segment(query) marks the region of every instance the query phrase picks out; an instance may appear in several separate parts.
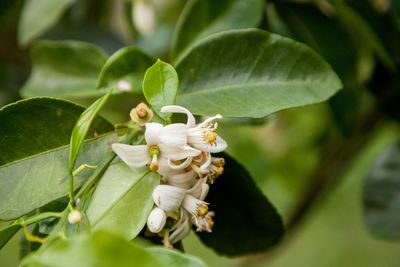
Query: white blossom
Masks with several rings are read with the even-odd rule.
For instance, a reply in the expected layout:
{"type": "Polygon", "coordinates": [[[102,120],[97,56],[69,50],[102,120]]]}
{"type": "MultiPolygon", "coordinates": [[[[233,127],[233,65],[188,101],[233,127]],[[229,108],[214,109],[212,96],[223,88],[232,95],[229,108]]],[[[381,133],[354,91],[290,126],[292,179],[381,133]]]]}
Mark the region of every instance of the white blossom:
{"type": "Polygon", "coordinates": [[[167,217],[165,211],[157,207],[154,207],[149,216],[147,221],[147,225],[149,230],[154,233],[158,233],[162,231],[165,225],[167,217]]]}

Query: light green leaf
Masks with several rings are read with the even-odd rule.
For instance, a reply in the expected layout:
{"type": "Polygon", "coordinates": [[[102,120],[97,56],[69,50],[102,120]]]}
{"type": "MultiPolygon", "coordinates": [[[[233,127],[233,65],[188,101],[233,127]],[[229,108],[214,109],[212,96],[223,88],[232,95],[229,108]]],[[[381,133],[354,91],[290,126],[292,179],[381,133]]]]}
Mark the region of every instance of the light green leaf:
{"type": "MultiPolygon", "coordinates": [[[[34,209],[66,195],[68,187],[68,146],[72,130],[80,114],[84,111],[84,107],[75,104],[71,102],[58,99],[46,98],[34,98],[17,102],[0,109],[0,141],[0,191],[0,220],[8,220],[20,217],[34,209]]],[[[101,136],[86,141],[83,145],[81,155],[78,156],[77,163],[81,164],[85,163],[95,165],[99,162],[106,153],[112,153],[107,144],[115,139],[114,135],[103,135],[107,132],[113,130],[113,126],[101,117],[96,117],[88,134],[89,138],[95,134],[101,136]]],[[[89,177],[92,170],[83,170],[76,178],[76,187],[89,177]]]]}
{"type": "Polygon", "coordinates": [[[103,231],[99,231],[90,236],[88,233],[82,233],[67,239],[58,239],[45,249],[41,249],[37,252],[30,255],[23,260],[22,266],[28,266],[81,267],[116,266],[121,267],[153,267],[157,266],[164,267],[205,267],[204,263],[197,259],[172,250],[162,249],[144,248],[117,235],[103,231]],[[157,250],[160,254],[154,254],[157,250]]]}
{"type": "Polygon", "coordinates": [[[0,229],[0,249],[2,249],[5,244],[19,231],[22,227],[20,224],[12,224],[10,225],[9,225],[0,229]]]}
{"type": "Polygon", "coordinates": [[[198,41],[212,34],[232,29],[249,28],[258,26],[262,18],[264,10],[264,0],[221,0],[217,1],[213,0],[189,0],[186,4],[179,19],[174,33],[172,49],[172,58],[176,58],[192,45],[198,41]]]}
{"type": "Polygon", "coordinates": [[[400,241],[400,141],[397,141],[381,153],[372,165],[372,167],[366,181],[364,189],[364,201],[365,219],[368,229],[378,238],[396,241],[400,241]]]}
{"type": "Polygon", "coordinates": [[[76,159],[80,149],[83,141],[87,134],[93,122],[101,108],[102,108],[108,99],[112,91],[112,88],[107,94],[97,100],[83,112],[77,121],[74,127],[71,135],[69,155],[69,172],[72,176],[73,167],[74,169],[76,159]]]}
{"type": "Polygon", "coordinates": [[[230,117],[246,117],[261,118],[279,110],[322,102],[329,98],[342,88],[342,83],[330,66],[317,54],[310,48],[296,41],[260,30],[253,29],[235,30],[214,35],[202,41],[190,49],[177,64],[176,68],[181,81],[176,103],[188,108],[197,115],[214,115],[218,113],[230,117]]]}
{"type": "Polygon", "coordinates": [[[179,250],[166,249],[162,247],[148,247],[150,248],[146,248],[146,251],[150,253],[153,257],[158,258],[156,259],[160,261],[166,266],[175,266],[196,267],[204,267],[206,266],[201,260],[189,255],[181,253],[179,250]]]}
{"type": "Polygon", "coordinates": [[[25,2],[21,14],[18,27],[18,41],[20,45],[25,46],[38,37],[47,30],[54,24],[59,20],[65,10],[73,4],[77,0],[56,0],[58,1],[50,0],[25,0],[25,2]]]}
{"type": "Polygon", "coordinates": [[[154,188],[160,183],[159,175],[153,172],[149,172],[147,168],[131,168],[122,162],[118,162],[109,166],[98,185],[88,208],[87,213],[93,229],[105,229],[123,235],[128,239],[132,239],[138,234],[145,224],[148,216],[154,204],[151,196],[154,188]]]}
{"type": "Polygon", "coordinates": [[[99,96],[106,92],[103,90],[96,90],[97,79],[104,64],[106,62],[107,56],[103,50],[91,44],[77,41],[37,41],[32,46],[30,52],[33,68],[31,75],[21,90],[22,97],[43,96],[66,97],[76,97],[99,96]]]}
{"type": "Polygon", "coordinates": [[[136,93],[142,93],[142,84],[145,72],[152,64],[155,61],[136,47],[130,46],[132,47],[126,47],[119,50],[109,57],[102,69],[97,84],[97,88],[106,88],[104,89],[116,88],[123,91],[130,91],[136,93]]]}
{"type": "Polygon", "coordinates": [[[143,83],[143,92],[146,99],[156,113],[162,118],[166,120],[170,118],[171,114],[169,113],[164,113],[160,112],[161,108],[166,105],[171,105],[175,104],[176,95],[179,83],[178,76],[175,70],[171,65],[160,60],[156,60],[158,61],[146,71],[143,83]]]}

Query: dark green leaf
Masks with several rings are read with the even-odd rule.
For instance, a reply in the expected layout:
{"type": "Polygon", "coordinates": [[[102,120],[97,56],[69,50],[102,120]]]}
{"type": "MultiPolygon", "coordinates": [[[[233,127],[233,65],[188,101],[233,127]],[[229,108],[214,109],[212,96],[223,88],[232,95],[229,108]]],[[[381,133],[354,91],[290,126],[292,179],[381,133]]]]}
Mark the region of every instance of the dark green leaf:
{"type": "Polygon", "coordinates": [[[123,235],[128,239],[133,239],[138,234],[145,224],[148,216],[154,204],[151,196],[154,188],[160,183],[159,175],[153,172],[149,172],[147,168],[131,168],[122,162],[118,162],[109,166],[97,187],[87,211],[87,214],[93,229],[103,229],[123,235]]]}
{"type": "Polygon", "coordinates": [[[135,267],[152,267],[156,266],[165,267],[169,266],[184,267],[201,267],[206,266],[199,260],[171,250],[161,249],[149,249],[143,248],[134,243],[120,237],[100,230],[92,235],[85,233],[66,239],[58,239],[45,249],[41,249],[37,252],[25,258],[22,263],[22,266],[49,266],[66,267],[74,266],[95,267],[102,266],[135,267]]]}
{"type": "Polygon", "coordinates": [[[226,116],[237,117],[249,117],[260,118],[283,109],[307,105],[325,101],[342,88],[341,81],[331,68],[323,59],[307,46],[292,40],[260,30],[249,29],[247,30],[236,30],[214,35],[202,41],[190,49],[177,64],[176,68],[181,81],[177,99],[177,103],[188,108],[194,113],[200,115],[214,115],[218,113],[226,116]]]}
{"type": "Polygon", "coordinates": [[[20,224],[12,224],[10,225],[5,227],[1,229],[0,230],[0,249],[2,249],[5,244],[10,240],[12,236],[18,232],[22,227],[20,224]]]}
{"type": "Polygon", "coordinates": [[[219,32],[232,29],[249,28],[256,27],[261,21],[264,10],[264,0],[221,0],[217,1],[211,0],[189,0],[186,4],[178,21],[173,40],[172,57],[175,58],[182,53],[197,41],[210,35],[219,32]]]}
{"type": "Polygon", "coordinates": [[[74,168],[76,159],[84,139],[87,135],[92,124],[101,108],[102,108],[108,99],[112,91],[112,88],[107,94],[100,98],[87,108],[81,115],[77,121],[74,127],[71,135],[69,155],[69,172],[72,176],[73,168],[74,168]]]}
{"type": "MultiPolygon", "coordinates": [[[[80,114],[84,111],[84,107],[80,106],[68,101],[49,98],[35,98],[25,100],[6,106],[0,110],[0,122],[2,126],[0,130],[0,166],[0,220],[7,220],[19,217],[54,200],[66,195],[68,187],[68,165],[68,144],[73,127],[80,114]]],[[[111,153],[107,143],[115,140],[115,135],[102,135],[113,128],[112,124],[100,117],[96,117],[87,136],[101,135],[99,138],[91,139],[84,143],[81,155],[78,156],[77,163],[81,164],[85,163],[95,165],[99,162],[106,153],[111,153]]],[[[92,170],[84,170],[76,176],[76,187],[89,177],[92,170]]]]}
{"type": "Polygon", "coordinates": [[[161,113],[160,111],[163,106],[167,105],[171,105],[175,104],[176,95],[179,83],[178,76],[175,70],[171,65],[160,60],[156,60],[158,61],[146,71],[143,83],[143,92],[146,99],[152,107],[153,109],[161,118],[166,119],[170,118],[171,114],[169,113],[161,113]]]}
{"type": "Polygon", "coordinates": [[[379,238],[384,239],[400,241],[400,156],[400,141],[397,141],[381,153],[373,164],[370,172],[367,178],[364,190],[364,200],[365,218],[367,226],[372,233],[379,238]]]}
{"type": "Polygon", "coordinates": [[[206,201],[210,203],[210,210],[215,211],[215,223],[212,230],[212,233],[204,232],[197,233],[204,244],[214,249],[217,253],[227,255],[238,255],[255,252],[263,251],[275,244],[280,240],[284,232],[282,221],[280,216],[275,209],[258,188],[250,176],[246,169],[226,154],[222,154],[226,161],[224,174],[216,179],[215,183],[210,188],[206,201]]]}
{"type": "Polygon", "coordinates": [[[136,47],[131,46],[123,48],[114,53],[107,61],[103,67],[97,84],[97,88],[104,88],[108,89],[112,88],[116,88],[123,91],[130,91],[136,93],[142,93],[142,84],[145,72],[153,63],[155,61],[136,47]]]}
{"type": "Polygon", "coordinates": [[[43,96],[68,97],[74,97],[97,96],[104,94],[105,92],[101,90],[96,90],[97,79],[103,66],[106,61],[107,57],[103,50],[91,44],[77,41],[39,41],[32,45],[30,55],[33,65],[33,70],[28,80],[21,90],[22,97],[43,96]]]}
{"type": "Polygon", "coordinates": [[[25,0],[25,2],[22,10],[18,27],[18,40],[20,45],[26,45],[38,37],[47,30],[54,24],[59,20],[65,10],[77,0],[56,0],[58,1],[50,0],[25,0]]]}

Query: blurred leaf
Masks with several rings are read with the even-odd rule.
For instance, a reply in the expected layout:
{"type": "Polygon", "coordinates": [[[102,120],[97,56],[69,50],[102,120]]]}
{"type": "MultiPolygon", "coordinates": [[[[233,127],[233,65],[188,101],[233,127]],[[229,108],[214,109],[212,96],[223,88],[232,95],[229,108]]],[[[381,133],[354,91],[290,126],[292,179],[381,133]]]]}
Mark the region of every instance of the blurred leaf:
{"type": "Polygon", "coordinates": [[[0,249],[2,249],[5,244],[10,240],[12,236],[13,236],[23,227],[19,224],[11,224],[11,225],[4,227],[1,229],[0,230],[0,249]]]}
{"type": "Polygon", "coordinates": [[[167,249],[166,249],[162,247],[158,246],[156,247],[152,247],[146,248],[147,253],[148,252],[156,258],[166,266],[174,266],[195,267],[205,267],[206,265],[200,260],[192,256],[182,253],[177,250],[167,249]]]}
{"type": "Polygon", "coordinates": [[[373,50],[385,65],[385,66],[391,70],[393,70],[396,68],[394,63],[391,57],[387,52],[381,41],[377,35],[366,21],[354,10],[349,6],[345,4],[341,1],[334,1],[333,3],[339,20],[343,25],[347,29],[348,29],[352,36],[354,41],[359,42],[360,46],[368,47],[373,50]]]}
{"type": "Polygon", "coordinates": [[[99,183],[97,187],[87,211],[88,216],[93,229],[104,229],[116,233],[121,234],[128,239],[133,239],[138,234],[145,224],[148,216],[153,206],[152,194],[153,190],[160,182],[159,175],[153,172],[149,172],[147,168],[131,168],[122,162],[118,162],[109,166],[99,183]]]}
{"type": "Polygon", "coordinates": [[[179,81],[178,76],[175,70],[171,65],[160,60],[156,60],[158,61],[146,71],[145,76],[143,82],[143,92],[146,99],[153,109],[157,114],[159,116],[165,120],[171,118],[171,113],[164,113],[160,112],[162,107],[168,105],[174,105],[176,97],[179,81]]]}
{"type": "Polygon", "coordinates": [[[176,58],[197,41],[210,35],[219,32],[227,30],[235,29],[256,27],[260,22],[262,18],[264,10],[264,1],[260,0],[249,0],[245,1],[239,0],[221,0],[217,1],[211,0],[189,0],[186,4],[178,21],[174,34],[172,49],[172,58],[176,58]]]}
{"type": "MultiPolygon", "coordinates": [[[[2,126],[0,130],[0,176],[0,220],[5,220],[17,218],[29,212],[63,196],[67,193],[68,155],[68,144],[73,127],[80,114],[84,111],[84,107],[80,106],[68,101],[49,98],[34,98],[17,102],[0,109],[0,122],[2,126]]],[[[78,164],[84,163],[96,165],[105,153],[110,150],[106,144],[114,139],[114,135],[110,134],[86,141],[82,149],[82,155],[78,156],[78,164]]],[[[95,133],[101,135],[113,129],[112,125],[101,117],[97,117],[89,131],[88,138],[95,133]]],[[[91,172],[90,170],[84,170],[77,177],[77,187],[86,179],[91,172]]]]}
{"type": "Polygon", "coordinates": [[[261,118],[279,110],[322,102],[326,100],[342,88],[341,81],[326,62],[321,57],[308,47],[302,44],[286,38],[260,30],[248,29],[250,30],[236,30],[214,35],[193,46],[176,66],[181,82],[177,98],[177,103],[188,108],[197,115],[213,115],[218,113],[227,116],[261,118]]]}
{"type": "Polygon", "coordinates": [[[25,0],[25,2],[22,10],[18,27],[18,40],[19,44],[25,46],[38,37],[47,30],[54,24],[59,20],[65,10],[77,0],[56,0],[58,1],[50,0],[25,0]]]}
{"type": "Polygon", "coordinates": [[[97,83],[97,88],[107,88],[105,89],[116,88],[125,91],[131,91],[135,93],[142,93],[142,84],[145,72],[152,64],[154,62],[152,58],[143,53],[142,51],[135,47],[132,46],[123,48],[114,53],[107,61],[103,67],[97,83]],[[127,90],[119,85],[120,80],[128,84],[130,88],[127,90]]]}
{"type": "Polygon", "coordinates": [[[191,266],[195,267],[206,266],[199,260],[171,250],[161,249],[148,249],[139,247],[137,244],[128,241],[116,235],[106,232],[100,231],[90,235],[85,233],[66,239],[59,239],[46,249],[42,249],[35,253],[25,258],[22,263],[22,266],[54,266],[61,267],[65,266],[88,267],[108,266],[129,267],[152,267],[156,266],[165,267],[169,266],[184,267],[191,266]],[[155,250],[159,253],[155,255],[155,250]]]}
{"type": "Polygon", "coordinates": [[[400,241],[400,155],[400,141],[397,141],[381,153],[375,161],[367,178],[364,190],[364,202],[365,218],[367,226],[371,232],[373,234],[379,238],[390,240],[400,241]]]}
{"type": "Polygon", "coordinates": [[[87,135],[92,124],[101,108],[102,108],[108,99],[112,91],[112,88],[107,94],[100,98],[87,108],[80,116],[76,122],[72,132],[71,137],[69,151],[69,165],[68,170],[71,176],[74,168],[76,159],[84,139],[87,135]]]}
{"type": "Polygon", "coordinates": [[[263,251],[275,244],[280,240],[284,232],[282,221],[280,216],[275,209],[258,188],[248,173],[246,169],[226,154],[222,154],[226,161],[224,174],[216,179],[215,183],[210,186],[210,190],[207,196],[206,201],[210,203],[210,210],[215,211],[215,225],[213,226],[212,233],[204,232],[197,233],[204,244],[214,249],[217,253],[227,255],[238,255],[255,252],[263,251]]]}
{"type": "Polygon", "coordinates": [[[98,76],[108,56],[99,48],[88,43],[73,41],[38,41],[32,45],[30,52],[31,59],[33,64],[33,70],[28,80],[21,90],[22,97],[40,96],[73,97],[98,96],[104,94],[104,91],[96,90],[96,84],[98,76]]]}

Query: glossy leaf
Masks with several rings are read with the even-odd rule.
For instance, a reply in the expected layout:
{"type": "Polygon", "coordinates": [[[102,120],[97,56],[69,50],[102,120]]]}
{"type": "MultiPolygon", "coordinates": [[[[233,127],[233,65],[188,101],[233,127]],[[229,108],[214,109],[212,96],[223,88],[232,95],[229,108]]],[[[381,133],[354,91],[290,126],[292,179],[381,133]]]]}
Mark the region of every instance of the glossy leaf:
{"type": "Polygon", "coordinates": [[[217,1],[211,0],[189,0],[186,4],[178,21],[173,39],[172,52],[172,57],[175,58],[187,49],[193,44],[202,39],[212,34],[227,30],[235,29],[256,27],[260,22],[262,18],[264,10],[264,1],[260,0],[221,0],[217,1]]]}
{"type": "Polygon", "coordinates": [[[0,230],[0,249],[2,249],[5,244],[19,231],[22,227],[20,224],[12,224],[10,225],[5,227],[1,229],[0,230]]]}
{"type": "Polygon", "coordinates": [[[151,248],[143,248],[136,244],[111,233],[100,231],[90,235],[85,233],[66,239],[59,239],[46,249],[42,249],[24,259],[21,266],[54,266],[63,267],[78,266],[93,267],[102,266],[135,267],[152,267],[156,266],[165,267],[169,266],[180,267],[201,267],[206,266],[199,260],[171,250],[163,249],[154,250],[151,248]],[[156,256],[155,251],[159,252],[156,256]]]}
{"type": "MultiPolygon", "coordinates": [[[[0,220],[7,220],[16,218],[65,195],[67,191],[68,159],[68,144],[73,127],[80,114],[84,111],[84,107],[68,101],[49,98],[35,98],[25,100],[6,106],[0,110],[0,122],[2,126],[0,130],[0,177],[0,220]]],[[[106,152],[111,151],[107,144],[116,138],[112,135],[101,135],[113,129],[112,125],[101,117],[96,117],[88,134],[88,138],[97,133],[100,137],[89,140],[83,145],[82,154],[77,160],[78,164],[87,163],[95,166],[106,152]]],[[[77,176],[77,186],[85,180],[92,171],[85,170],[77,176]]]]}
{"type": "Polygon", "coordinates": [[[69,155],[69,173],[72,175],[73,170],[77,156],[81,147],[83,141],[89,131],[90,128],[98,113],[104,105],[108,99],[112,91],[112,88],[107,94],[97,100],[84,111],[78,119],[73,129],[71,136],[69,155]]]}
{"type": "Polygon", "coordinates": [[[149,172],[147,168],[131,168],[122,162],[118,162],[109,166],[98,185],[88,208],[87,214],[93,229],[102,229],[124,235],[127,239],[132,239],[141,231],[154,204],[151,196],[154,188],[160,183],[159,175],[153,172],[149,172]]]}
{"type": "Polygon", "coordinates": [[[103,50],[91,44],[77,41],[38,41],[32,45],[30,52],[33,68],[30,77],[21,90],[22,97],[42,96],[71,97],[99,96],[105,93],[103,90],[96,90],[97,79],[103,66],[106,61],[107,57],[103,50]]]}
{"type": "Polygon", "coordinates": [[[77,0],[60,0],[56,1],[52,0],[25,0],[25,2],[21,14],[18,27],[18,40],[20,45],[26,45],[38,37],[47,30],[59,20],[65,10],[77,0]]]}
{"type": "Polygon", "coordinates": [[[374,162],[367,178],[364,190],[364,205],[366,225],[372,233],[378,238],[392,240],[400,241],[400,156],[400,140],[390,146],[382,152],[374,162]]]}
{"type": "Polygon", "coordinates": [[[243,254],[263,251],[276,244],[282,237],[284,230],[281,217],[253,181],[246,169],[226,154],[222,154],[226,161],[224,174],[217,178],[214,184],[210,186],[210,190],[206,200],[210,204],[209,209],[215,211],[215,223],[212,230],[212,233],[204,232],[197,233],[204,244],[214,249],[217,253],[227,255],[239,255],[243,254]]]}
{"type": "Polygon", "coordinates": [[[163,106],[175,104],[175,100],[179,82],[177,74],[175,70],[171,65],[160,60],[156,60],[158,61],[146,71],[143,83],[143,92],[146,99],[152,107],[155,112],[163,119],[167,119],[172,115],[169,113],[161,113],[160,111],[163,106]]]}
{"type": "Polygon", "coordinates": [[[113,88],[124,91],[128,91],[136,93],[142,93],[142,84],[145,72],[154,62],[152,58],[144,53],[136,47],[130,46],[132,47],[126,47],[119,50],[109,57],[102,69],[97,84],[97,88],[103,88],[108,89],[113,88]]]}
{"type": "Polygon", "coordinates": [[[187,107],[194,113],[200,115],[214,115],[218,113],[229,117],[250,117],[257,118],[264,117],[274,112],[284,109],[312,104],[325,101],[343,87],[341,81],[328,64],[310,48],[293,40],[263,31],[252,29],[230,31],[214,35],[200,42],[189,50],[176,65],[177,71],[180,78],[180,86],[177,98],[177,104],[187,107]]]}

